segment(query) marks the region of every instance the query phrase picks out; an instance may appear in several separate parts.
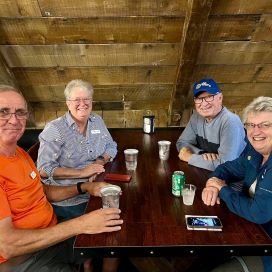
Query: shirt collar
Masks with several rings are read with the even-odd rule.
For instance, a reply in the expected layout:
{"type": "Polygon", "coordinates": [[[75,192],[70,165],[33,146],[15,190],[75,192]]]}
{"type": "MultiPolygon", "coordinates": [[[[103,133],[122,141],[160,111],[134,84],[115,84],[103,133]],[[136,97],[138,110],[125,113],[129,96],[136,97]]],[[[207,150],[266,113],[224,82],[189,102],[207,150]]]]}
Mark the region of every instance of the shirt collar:
{"type": "MultiPolygon", "coordinates": [[[[67,111],[65,115],[69,128],[70,127],[76,124],[75,120],[73,119],[69,111],[67,111]]],[[[91,113],[88,119],[88,123],[90,120],[90,122],[94,121],[95,117],[93,113],[91,113]]]]}

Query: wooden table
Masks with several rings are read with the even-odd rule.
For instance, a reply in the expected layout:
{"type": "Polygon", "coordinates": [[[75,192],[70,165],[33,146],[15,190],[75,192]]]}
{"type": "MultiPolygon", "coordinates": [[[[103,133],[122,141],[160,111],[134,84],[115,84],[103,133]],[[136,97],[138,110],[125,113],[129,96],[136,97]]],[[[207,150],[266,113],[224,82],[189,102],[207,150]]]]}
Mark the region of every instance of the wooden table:
{"type": "MultiPolygon", "coordinates": [[[[125,166],[123,150],[127,148],[139,148],[138,163],[137,168],[130,183],[117,183],[122,189],[123,193],[120,200],[120,206],[124,223],[120,232],[91,235],[82,234],[77,237],[74,246],[75,254],[84,255],[90,255],[119,257],[126,256],[170,256],[216,254],[235,255],[272,255],[272,247],[271,240],[260,226],[249,222],[230,212],[224,204],[209,207],[204,205],[201,199],[201,191],[205,184],[209,171],[190,166],[186,163],[180,161],[177,156],[176,143],[181,131],[177,129],[156,129],[154,134],[145,134],[140,130],[118,130],[110,131],[118,146],[118,155],[115,160],[106,166],[106,172],[119,173],[127,173],[125,166]],[[176,170],[184,171],[187,183],[194,183],[197,187],[196,195],[193,206],[185,206],[182,202],[182,198],[173,196],[171,192],[171,175],[176,170]],[[223,232],[186,230],[185,214],[198,215],[217,215],[223,223],[223,232]],[[171,146],[170,157],[167,161],[160,161],[158,153],[158,140],[168,140],[172,142],[171,146]]],[[[93,197],[88,204],[87,212],[101,207],[101,199],[93,197]]],[[[103,180],[103,175],[97,179],[103,180]]]]}

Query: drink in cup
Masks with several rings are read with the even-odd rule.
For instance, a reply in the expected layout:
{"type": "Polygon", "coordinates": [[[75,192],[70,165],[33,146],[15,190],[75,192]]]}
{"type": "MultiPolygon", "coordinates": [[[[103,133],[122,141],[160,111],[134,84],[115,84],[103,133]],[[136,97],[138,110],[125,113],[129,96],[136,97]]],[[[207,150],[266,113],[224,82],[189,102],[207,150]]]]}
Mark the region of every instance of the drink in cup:
{"type": "Polygon", "coordinates": [[[192,184],[184,184],[183,187],[182,191],[183,203],[186,205],[191,205],[193,204],[196,188],[196,186],[192,184]]]}
{"type": "Polygon", "coordinates": [[[121,188],[119,186],[113,185],[105,185],[107,186],[103,186],[100,191],[101,192],[102,200],[102,207],[105,208],[119,208],[119,200],[121,192],[121,188]]]}
{"type": "Polygon", "coordinates": [[[125,161],[127,170],[133,171],[136,170],[137,166],[137,162],[138,150],[136,149],[126,149],[125,151],[124,149],[125,161]]]}
{"type": "Polygon", "coordinates": [[[171,143],[170,141],[162,140],[163,141],[158,141],[159,149],[159,156],[161,160],[167,160],[169,157],[170,151],[170,147],[171,143]]]}

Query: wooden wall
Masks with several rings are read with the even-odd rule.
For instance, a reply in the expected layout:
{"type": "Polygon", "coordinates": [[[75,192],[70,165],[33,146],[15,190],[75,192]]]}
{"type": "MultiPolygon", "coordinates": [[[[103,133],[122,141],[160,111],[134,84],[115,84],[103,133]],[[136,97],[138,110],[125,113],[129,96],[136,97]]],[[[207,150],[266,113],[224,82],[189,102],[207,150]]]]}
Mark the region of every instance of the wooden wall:
{"type": "Polygon", "coordinates": [[[272,0],[247,1],[243,0],[147,0],[143,1],[121,0],[110,0],[106,1],[96,0],[66,1],[42,0],[1,0],[0,7],[0,80],[12,81],[20,87],[30,104],[33,114],[31,125],[41,128],[49,121],[63,114],[66,110],[63,93],[64,87],[70,80],[78,78],[90,81],[95,88],[94,101],[94,110],[102,115],[108,127],[142,127],[142,115],[147,113],[156,115],[156,126],[160,127],[186,125],[192,108],[191,87],[193,82],[204,77],[213,77],[220,85],[224,94],[225,105],[239,113],[252,98],[261,95],[271,96],[272,48],[272,0]]]}

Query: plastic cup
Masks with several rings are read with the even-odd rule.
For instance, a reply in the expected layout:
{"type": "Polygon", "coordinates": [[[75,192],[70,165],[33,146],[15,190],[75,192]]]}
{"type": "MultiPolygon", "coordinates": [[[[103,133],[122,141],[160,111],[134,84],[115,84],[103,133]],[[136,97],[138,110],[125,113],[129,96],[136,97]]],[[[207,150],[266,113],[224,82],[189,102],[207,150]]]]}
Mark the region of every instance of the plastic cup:
{"type": "Polygon", "coordinates": [[[162,140],[163,141],[158,141],[159,149],[159,158],[162,160],[167,160],[169,157],[170,151],[170,147],[171,143],[170,141],[162,140]]]}
{"type": "Polygon", "coordinates": [[[137,166],[137,160],[138,152],[140,152],[136,149],[128,149],[124,150],[125,157],[125,161],[127,170],[132,171],[136,170],[137,166]]]}
{"type": "Polygon", "coordinates": [[[194,199],[196,188],[196,186],[192,184],[184,184],[182,190],[183,204],[186,205],[193,205],[194,199]]]}
{"type": "Polygon", "coordinates": [[[108,186],[103,186],[100,191],[101,192],[102,200],[102,207],[105,208],[119,208],[119,200],[121,192],[121,188],[119,186],[113,185],[106,185],[108,186]]]}

